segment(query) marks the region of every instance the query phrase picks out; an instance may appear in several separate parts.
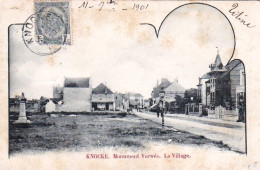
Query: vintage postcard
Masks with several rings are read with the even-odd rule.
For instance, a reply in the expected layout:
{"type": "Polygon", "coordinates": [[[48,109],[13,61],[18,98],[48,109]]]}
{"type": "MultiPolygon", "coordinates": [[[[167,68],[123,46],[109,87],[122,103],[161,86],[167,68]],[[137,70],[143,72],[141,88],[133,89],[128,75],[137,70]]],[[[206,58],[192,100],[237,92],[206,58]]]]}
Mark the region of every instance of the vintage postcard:
{"type": "Polygon", "coordinates": [[[65,0],[19,0],[10,1],[4,0],[0,2],[1,15],[0,19],[1,29],[0,68],[1,72],[0,87],[1,94],[0,141],[0,169],[260,169],[260,158],[259,107],[260,53],[260,28],[259,11],[260,5],[259,1],[128,1],[106,0],[101,1],[65,0]]]}

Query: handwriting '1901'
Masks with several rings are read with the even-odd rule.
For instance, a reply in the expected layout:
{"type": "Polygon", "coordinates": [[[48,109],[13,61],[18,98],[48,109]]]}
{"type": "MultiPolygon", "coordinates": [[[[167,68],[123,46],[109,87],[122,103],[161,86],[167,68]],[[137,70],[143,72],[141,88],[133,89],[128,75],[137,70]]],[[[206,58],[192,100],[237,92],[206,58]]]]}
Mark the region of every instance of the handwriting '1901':
{"type": "Polygon", "coordinates": [[[97,4],[95,4],[96,2],[91,3],[86,1],[85,3],[85,1],[78,7],[80,8],[89,9],[93,8],[94,9],[99,9],[97,10],[102,11],[104,9],[111,9],[112,11],[119,10],[127,10],[142,11],[146,10],[148,8],[149,4],[134,3],[132,7],[133,8],[120,8],[120,5],[116,2],[111,0],[111,1],[104,2],[104,1],[101,2],[97,4]]]}

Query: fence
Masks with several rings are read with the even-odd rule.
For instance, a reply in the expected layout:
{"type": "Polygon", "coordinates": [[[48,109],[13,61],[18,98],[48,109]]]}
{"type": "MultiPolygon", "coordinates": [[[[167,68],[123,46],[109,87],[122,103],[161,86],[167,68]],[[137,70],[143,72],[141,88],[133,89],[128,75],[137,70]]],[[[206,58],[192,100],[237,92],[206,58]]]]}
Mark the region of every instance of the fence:
{"type": "Polygon", "coordinates": [[[215,106],[215,110],[210,110],[209,108],[208,113],[208,117],[220,119],[226,120],[235,121],[238,119],[238,111],[236,110],[226,110],[226,108],[221,106],[217,106],[216,108],[215,106]]]}

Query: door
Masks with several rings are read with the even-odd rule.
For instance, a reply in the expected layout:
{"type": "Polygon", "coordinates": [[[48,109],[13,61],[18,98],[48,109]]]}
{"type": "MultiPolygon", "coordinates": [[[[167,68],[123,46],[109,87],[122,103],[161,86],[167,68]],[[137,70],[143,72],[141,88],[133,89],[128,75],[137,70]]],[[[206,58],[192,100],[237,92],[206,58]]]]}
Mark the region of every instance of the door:
{"type": "Polygon", "coordinates": [[[106,103],[106,110],[109,110],[109,103],[106,103]]]}

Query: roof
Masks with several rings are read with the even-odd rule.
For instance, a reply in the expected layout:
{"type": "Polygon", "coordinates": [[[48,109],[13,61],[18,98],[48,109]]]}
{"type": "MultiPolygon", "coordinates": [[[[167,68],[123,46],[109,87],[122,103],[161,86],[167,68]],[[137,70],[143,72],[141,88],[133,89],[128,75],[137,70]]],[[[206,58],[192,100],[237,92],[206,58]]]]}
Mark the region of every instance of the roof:
{"type": "Polygon", "coordinates": [[[201,79],[208,79],[213,78],[211,77],[218,78],[220,76],[224,73],[228,71],[228,70],[225,66],[224,68],[219,54],[217,54],[215,59],[214,63],[210,65],[211,70],[207,73],[202,76],[201,79]]]}
{"type": "Polygon", "coordinates": [[[50,99],[54,104],[58,104],[58,102],[63,101],[63,99],[55,98],[50,98],[50,99]]]}
{"type": "MultiPolygon", "coordinates": [[[[232,61],[225,66],[225,71],[224,71],[218,75],[214,75],[214,79],[215,78],[222,78],[224,77],[237,66],[242,63],[240,60],[234,60],[232,61]]],[[[210,73],[212,72],[210,72],[205,74],[202,76],[202,79],[211,79],[209,78],[213,77],[210,73]]]]}
{"type": "Polygon", "coordinates": [[[215,61],[216,66],[220,66],[222,64],[223,65],[219,54],[217,54],[215,61]]]}
{"type": "Polygon", "coordinates": [[[89,88],[90,84],[89,81],[90,83],[90,78],[65,78],[64,83],[64,87],[70,88],[72,87],[85,88],[89,88]]]}
{"type": "Polygon", "coordinates": [[[239,64],[242,63],[241,61],[236,59],[237,60],[233,60],[230,62],[225,66],[227,68],[225,69],[231,70],[239,64]]]}
{"type": "Polygon", "coordinates": [[[159,108],[159,103],[158,102],[156,103],[149,108],[149,110],[159,108]]]}
{"type": "Polygon", "coordinates": [[[229,71],[225,70],[227,71],[219,72],[219,74],[211,74],[212,72],[204,74],[204,75],[200,78],[205,79],[218,78],[222,76],[224,74],[228,72],[229,71]]]}
{"type": "Polygon", "coordinates": [[[205,74],[200,78],[205,79],[210,79],[212,77],[207,73],[205,74]]]}
{"type": "Polygon", "coordinates": [[[174,82],[169,85],[169,86],[164,89],[164,91],[169,91],[180,92],[184,92],[185,90],[185,88],[180,85],[177,81],[174,81],[174,82]]]}
{"type": "Polygon", "coordinates": [[[113,92],[102,83],[100,84],[94,89],[93,88],[92,94],[115,94],[113,92]]]}
{"type": "Polygon", "coordinates": [[[159,97],[159,93],[160,91],[165,89],[166,88],[171,84],[169,80],[164,78],[160,79],[162,80],[160,84],[153,88],[153,96],[151,97],[159,97]]]}
{"type": "Polygon", "coordinates": [[[135,93],[135,97],[144,97],[139,93],[135,93]]]}
{"type": "Polygon", "coordinates": [[[167,87],[171,84],[169,80],[164,78],[163,78],[161,82],[158,86],[159,87],[163,88],[163,89],[167,87]]]}
{"type": "Polygon", "coordinates": [[[224,73],[219,77],[223,78],[224,77],[231,71],[240,64],[243,63],[239,60],[234,60],[232,61],[225,66],[228,70],[228,71],[224,73]]]}
{"type": "Polygon", "coordinates": [[[211,70],[210,73],[213,72],[221,72],[226,71],[226,68],[224,67],[223,66],[221,59],[219,54],[218,53],[215,59],[215,62],[214,63],[210,65],[211,70]]]}

